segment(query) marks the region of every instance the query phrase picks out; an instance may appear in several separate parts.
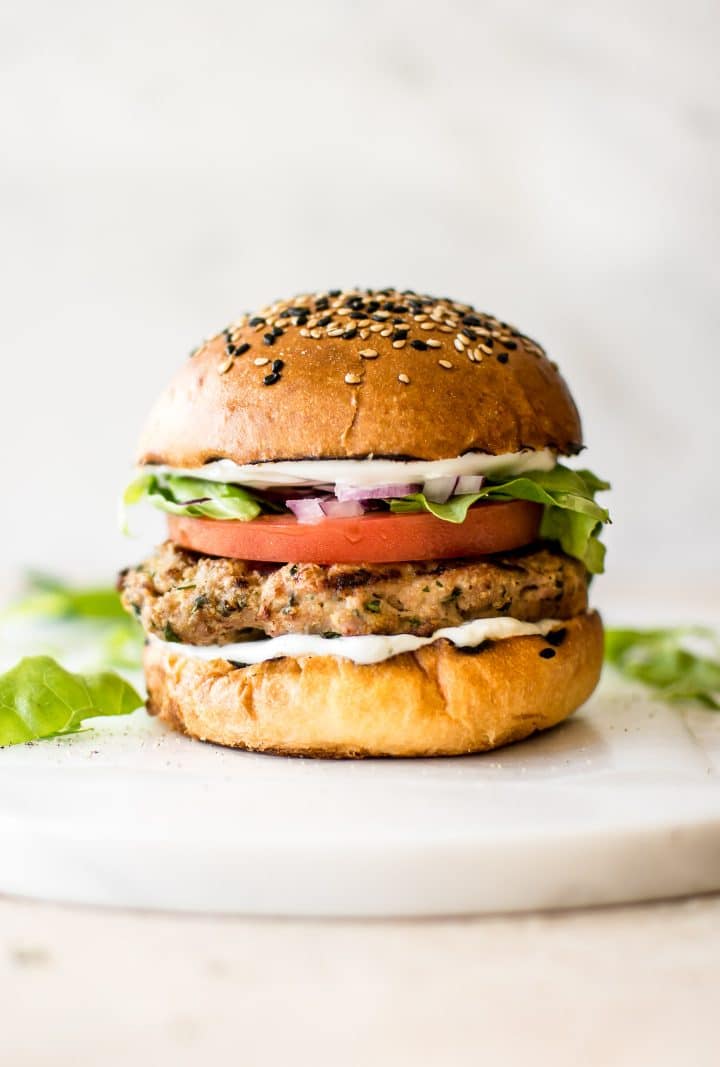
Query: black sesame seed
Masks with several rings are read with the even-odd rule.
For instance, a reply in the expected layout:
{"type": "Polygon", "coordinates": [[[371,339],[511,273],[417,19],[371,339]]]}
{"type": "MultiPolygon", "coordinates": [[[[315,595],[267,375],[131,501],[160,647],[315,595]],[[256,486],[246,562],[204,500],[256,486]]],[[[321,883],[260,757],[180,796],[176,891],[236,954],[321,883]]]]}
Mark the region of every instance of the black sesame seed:
{"type": "Polygon", "coordinates": [[[494,347],[494,339],[491,337],[487,337],[484,339],[484,343],[487,347],[492,348],[494,347]]]}
{"type": "Polygon", "coordinates": [[[368,302],[366,309],[367,313],[370,315],[376,311],[380,307],[380,303],[376,300],[372,300],[368,302]]]}
{"type": "Polygon", "coordinates": [[[342,291],[339,289],[329,290],[328,295],[333,298],[336,298],[340,296],[342,291]]]}
{"type": "Polygon", "coordinates": [[[561,646],[567,635],[567,631],[564,627],[550,632],[545,636],[545,640],[551,645],[555,647],[561,646]]]}
{"type": "Polygon", "coordinates": [[[416,339],[410,342],[412,348],[422,351],[427,350],[428,346],[426,342],[422,340],[416,339]]]}
{"type": "Polygon", "coordinates": [[[270,346],[274,345],[276,338],[273,333],[267,333],[263,335],[263,340],[264,344],[270,346]]]}
{"type": "Polygon", "coordinates": [[[301,316],[294,320],[294,325],[297,327],[304,327],[308,324],[308,319],[307,315],[303,315],[305,316],[301,316]]]}
{"type": "Polygon", "coordinates": [[[505,341],[503,343],[507,349],[512,350],[516,350],[517,348],[517,343],[513,341],[505,341]]]}
{"type": "Polygon", "coordinates": [[[284,366],[284,361],[281,359],[277,359],[272,362],[272,371],[276,373],[280,372],[284,366]]]}
{"type": "Polygon", "coordinates": [[[356,337],[358,332],[356,327],[352,327],[351,329],[345,331],[342,335],[342,339],[348,340],[352,339],[356,337]]]}
{"type": "Polygon", "coordinates": [[[332,320],[332,316],[328,315],[323,317],[317,321],[317,327],[324,327],[330,324],[332,320]]]}
{"type": "Polygon", "coordinates": [[[246,353],[251,347],[249,343],[246,342],[237,347],[236,352],[237,355],[242,355],[246,353]]]}
{"type": "Polygon", "coordinates": [[[269,386],[274,384],[280,380],[280,374],[274,371],[263,378],[263,385],[269,386]]]}
{"type": "Polygon", "coordinates": [[[392,335],[392,341],[402,340],[406,339],[409,328],[407,327],[403,329],[395,329],[392,335]]]}
{"type": "Polygon", "coordinates": [[[379,312],[372,315],[372,319],[376,321],[382,322],[386,322],[388,316],[386,312],[379,312]]]}
{"type": "Polygon", "coordinates": [[[293,309],[288,308],[280,311],[279,317],[283,318],[287,318],[293,316],[293,309]]]}
{"type": "Polygon", "coordinates": [[[553,658],[556,654],[555,648],[549,647],[551,648],[544,648],[540,650],[539,655],[541,658],[548,659],[553,658]]]}
{"type": "Polygon", "coordinates": [[[459,332],[468,339],[472,341],[477,339],[477,335],[475,331],[469,327],[465,327],[459,332]]]}
{"type": "Polygon", "coordinates": [[[509,359],[509,355],[506,353],[499,353],[497,357],[498,362],[503,364],[507,363],[509,359]]]}
{"type": "Polygon", "coordinates": [[[366,311],[352,311],[349,316],[350,319],[356,320],[365,319],[366,317],[366,311]]]}
{"type": "Polygon", "coordinates": [[[285,333],[284,332],[283,328],[279,327],[277,325],[273,327],[272,331],[273,335],[277,336],[281,336],[285,333]]]}
{"type": "Polygon", "coordinates": [[[231,356],[236,353],[236,348],[232,343],[227,343],[225,348],[227,355],[231,356]]]}
{"type": "Polygon", "coordinates": [[[265,324],[266,321],[263,317],[256,316],[249,320],[249,325],[252,327],[256,327],[265,324]]]}
{"type": "Polygon", "coordinates": [[[477,315],[468,314],[464,315],[462,320],[465,325],[474,326],[481,326],[482,324],[481,320],[477,315]]]}

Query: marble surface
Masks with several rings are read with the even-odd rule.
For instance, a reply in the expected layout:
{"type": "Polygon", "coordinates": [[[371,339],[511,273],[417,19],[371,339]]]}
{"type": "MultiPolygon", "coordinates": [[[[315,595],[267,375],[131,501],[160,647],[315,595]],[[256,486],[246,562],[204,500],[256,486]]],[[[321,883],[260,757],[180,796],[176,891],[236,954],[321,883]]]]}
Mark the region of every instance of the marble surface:
{"type": "Polygon", "coordinates": [[[609,680],[578,715],[551,732],[495,753],[456,759],[411,761],[306,761],[249,754],[191,742],[137,712],[131,719],[102,722],[94,733],[0,751],[0,892],[93,904],[245,914],[387,916],[471,913],[632,901],[720,889],[720,717],[708,712],[668,708],[609,680]]]}

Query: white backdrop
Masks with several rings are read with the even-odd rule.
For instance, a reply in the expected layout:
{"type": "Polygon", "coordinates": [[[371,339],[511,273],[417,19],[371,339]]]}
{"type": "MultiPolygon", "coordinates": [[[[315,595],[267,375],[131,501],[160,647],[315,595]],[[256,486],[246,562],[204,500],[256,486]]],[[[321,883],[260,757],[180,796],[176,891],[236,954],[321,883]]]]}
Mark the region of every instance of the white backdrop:
{"type": "Polygon", "coordinates": [[[3,568],[29,564],[100,577],[143,551],[115,531],[115,498],[128,473],[137,431],[152,398],[196,341],[257,302],[315,287],[392,284],[454,295],[510,320],[543,342],[567,376],[585,418],[586,463],[615,482],[609,564],[615,580],[690,580],[700,587],[720,571],[717,453],[720,374],[720,142],[719,11],[715,0],[601,0],[583,5],[564,0],[256,3],[227,0],[97,3],[88,0],[24,0],[0,12],[0,293],[4,377],[0,448],[3,568]]]}

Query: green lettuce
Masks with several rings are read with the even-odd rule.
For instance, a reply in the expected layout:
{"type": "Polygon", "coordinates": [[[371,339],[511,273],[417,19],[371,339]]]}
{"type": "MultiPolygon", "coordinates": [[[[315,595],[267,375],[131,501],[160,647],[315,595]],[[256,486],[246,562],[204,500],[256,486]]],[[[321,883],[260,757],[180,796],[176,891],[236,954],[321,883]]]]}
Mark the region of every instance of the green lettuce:
{"type": "Polygon", "coordinates": [[[104,667],[135,669],[141,667],[143,632],[138,620],[128,615],[122,605],[117,590],[110,586],[75,586],[53,576],[31,571],[26,578],[23,594],[0,614],[0,622],[19,620],[62,625],[65,631],[84,639],[90,626],[93,636],[93,646],[98,648],[97,667],[104,667]]]}
{"type": "Polygon", "coordinates": [[[127,715],[143,705],[142,697],[123,678],[111,672],[83,674],[69,672],[49,656],[24,657],[15,667],[0,676],[0,747],[39,739],[60,736],[77,732],[85,720],[101,716],[127,715]]]}
{"type": "Polygon", "coordinates": [[[458,495],[441,504],[430,501],[422,492],[389,502],[391,510],[396,513],[407,513],[425,510],[446,521],[461,523],[466,520],[468,509],[482,499],[493,500],[522,499],[542,504],[544,509],[539,536],[558,542],[567,554],[582,560],[591,573],[602,573],[604,564],[604,546],[597,540],[603,524],[610,521],[609,512],[594,501],[595,493],[611,488],[609,484],[587,470],[574,471],[560,464],[549,471],[535,471],[501,482],[487,482],[475,493],[458,495]]]}
{"type": "Polygon", "coordinates": [[[122,501],[124,509],[146,499],[161,510],[177,515],[227,520],[249,521],[257,517],[268,504],[250,491],[234,484],[224,483],[167,473],[142,473],[125,490],[122,501]]]}
{"type": "Polygon", "coordinates": [[[639,682],[650,688],[663,701],[675,703],[694,703],[709,709],[720,710],[720,643],[712,629],[698,626],[652,629],[608,629],[605,635],[605,659],[626,679],[639,682]]]}

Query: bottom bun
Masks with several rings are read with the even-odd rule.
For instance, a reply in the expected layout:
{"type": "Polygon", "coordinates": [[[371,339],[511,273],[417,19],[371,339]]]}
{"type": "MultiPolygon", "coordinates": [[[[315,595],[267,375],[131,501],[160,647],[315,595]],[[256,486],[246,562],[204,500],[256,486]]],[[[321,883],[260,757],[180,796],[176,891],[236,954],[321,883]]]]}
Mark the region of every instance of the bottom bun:
{"type": "Polygon", "coordinates": [[[151,642],[144,651],[149,711],[192,737],[234,747],[285,754],[326,757],[458,755],[489,750],[551,727],[566,718],[588,698],[598,682],[603,658],[603,629],[597,612],[573,617],[547,639],[539,636],[520,636],[492,642],[464,651],[444,640],[371,666],[332,656],[288,657],[239,668],[224,660],[202,661],[151,642]]]}

